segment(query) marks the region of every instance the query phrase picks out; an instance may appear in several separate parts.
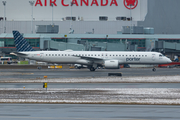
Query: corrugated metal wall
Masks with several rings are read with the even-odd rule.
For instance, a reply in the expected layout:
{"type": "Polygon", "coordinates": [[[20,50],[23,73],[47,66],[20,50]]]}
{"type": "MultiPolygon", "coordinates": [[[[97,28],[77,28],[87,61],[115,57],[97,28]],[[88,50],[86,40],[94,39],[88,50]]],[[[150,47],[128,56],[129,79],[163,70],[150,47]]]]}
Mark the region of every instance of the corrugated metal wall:
{"type": "Polygon", "coordinates": [[[155,34],[180,34],[180,23],[179,25],[180,17],[180,9],[179,4],[180,6],[180,0],[148,0],[148,13],[145,19],[146,20],[142,22],[138,22],[139,27],[140,26],[149,27],[154,27],[155,29],[155,34]]]}

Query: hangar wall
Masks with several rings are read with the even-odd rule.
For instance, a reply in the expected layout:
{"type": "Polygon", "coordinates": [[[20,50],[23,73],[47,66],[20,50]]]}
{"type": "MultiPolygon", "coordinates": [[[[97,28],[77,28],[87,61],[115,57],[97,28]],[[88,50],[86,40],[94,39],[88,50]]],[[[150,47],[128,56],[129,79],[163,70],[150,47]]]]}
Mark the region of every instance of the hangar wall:
{"type": "Polygon", "coordinates": [[[155,30],[155,34],[180,34],[180,23],[179,25],[180,17],[180,9],[179,4],[180,6],[180,0],[148,0],[148,13],[145,19],[145,21],[138,22],[138,26],[151,27],[153,27],[155,30]]]}

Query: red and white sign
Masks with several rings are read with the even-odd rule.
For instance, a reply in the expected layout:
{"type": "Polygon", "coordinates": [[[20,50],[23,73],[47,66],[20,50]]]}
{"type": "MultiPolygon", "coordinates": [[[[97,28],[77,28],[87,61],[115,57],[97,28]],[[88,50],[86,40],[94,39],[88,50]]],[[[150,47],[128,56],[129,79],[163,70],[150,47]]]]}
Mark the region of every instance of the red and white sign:
{"type": "MultiPolygon", "coordinates": [[[[76,20],[77,21],[99,21],[100,16],[104,16],[108,18],[107,21],[117,21],[118,16],[119,17],[123,17],[130,18],[130,13],[129,9],[132,9],[131,14],[133,21],[142,21],[144,20],[147,13],[147,8],[148,4],[147,0],[34,0],[33,15],[34,20],[37,21],[51,21],[52,19],[52,10],[53,12],[53,20],[56,21],[61,21],[65,20],[72,15],[76,20]],[[54,7],[52,8],[51,3],[54,7]],[[71,5],[72,2],[72,7],[71,5]]],[[[6,10],[7,15],[6,13],[7,20],[14,21],[18,20],[23,21],[29,21],[33,18],[31,18],[32,11],[32,7],[29,3],[29,0],[18,0],[5,0],[7,1],[6,10]]],[[[3,16],[4,14],[3,10],[0,11],[0,16],[3,16]]],[[[0,4],[0,8],[3,8],[3,4],[0,4]]]]}
{"type": "Polygon", "coordinates": [[[135,9],[136,8],[138,4],[138,0],[124,0],[124,6],[128,9],[135,9]]]}
{"type": "MultiPolygon", "coordinates": [[[[107,6],[109,4],[111,6],[113,5],[118,6],[117,0],[91,0],[93,1],[87,0],[73,0],[71,1],[71,5],[70,4],[70,3],[66,1],[68,0],[61,0],[61,5],[66,7],[68,6],[74,5],[77,6],[107,6]]],[[[58,6],[57,4],[57,0],[36,0],[35,6],[49,6],[47,5],[51,6],[52,3],[54,6],[58,6]],[[49,5],[48,3],[49,1],[49,5]]]]}

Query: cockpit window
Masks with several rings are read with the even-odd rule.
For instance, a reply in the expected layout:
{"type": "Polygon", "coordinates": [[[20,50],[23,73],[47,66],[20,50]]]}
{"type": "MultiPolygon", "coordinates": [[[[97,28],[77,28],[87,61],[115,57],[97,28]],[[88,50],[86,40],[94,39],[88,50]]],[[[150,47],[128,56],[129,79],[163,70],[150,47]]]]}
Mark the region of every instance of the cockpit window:
{"type": "Polygon", "coordinates": [[[159,57],[163,57],[165,55],[160,54],[159,57]]]}

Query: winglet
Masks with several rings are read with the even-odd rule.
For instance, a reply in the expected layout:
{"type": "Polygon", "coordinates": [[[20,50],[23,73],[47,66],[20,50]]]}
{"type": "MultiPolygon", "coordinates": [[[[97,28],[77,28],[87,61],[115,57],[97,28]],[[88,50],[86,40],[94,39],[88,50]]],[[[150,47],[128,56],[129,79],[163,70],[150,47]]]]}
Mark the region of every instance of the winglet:
{"type": "Polygon", "coordinates": [[[17,50],[17,52],[30,51],[35,51],[30,45],[19,32],[20,31],[13,31],[14,40],[15,46],[17,50]]]}

